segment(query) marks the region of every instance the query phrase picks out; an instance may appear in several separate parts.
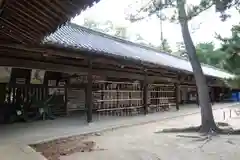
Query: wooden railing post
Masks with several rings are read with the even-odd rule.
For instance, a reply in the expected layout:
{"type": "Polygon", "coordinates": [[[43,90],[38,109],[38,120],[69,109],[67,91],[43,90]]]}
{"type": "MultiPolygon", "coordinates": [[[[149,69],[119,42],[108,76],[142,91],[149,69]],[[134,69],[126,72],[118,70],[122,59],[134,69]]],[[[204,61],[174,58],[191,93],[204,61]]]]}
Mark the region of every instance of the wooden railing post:
{"type": "Polygon", "coordinates": [[[144,70],[144,74],[143,87],[142,86],[143,90],[143,100],[144,114],[147,114],[148,112],[148,83],[147,78],[148,80],[147,76],[148,78],[147,71],[148,70],[144,70]]]}
{"type": "Polygon", "coordinates": [[[65,103],[66,115],[68,116],[69,115],[68,106],[68,92],[69,84],[68,86],[69,82],[68,84],[69,81],[67,80],[65,81],[64,92],[64,99],[65,103]]]}
{"type": "Polygon", "coordinates": [[[211,104],[213,105],[215,101],[215,97],[214,88],[212,87],[210,87],[209,91],[210,89],[210,96],[211,104]]]}
{"type": "Polygon", "coordinates": [[[179,110],[179,84],[177,83],[174,84],[175,90],[175,100],[176,106],[176,110],[179,110]]]}
{"type": "Polygon", "coordinates": [[[88,71],[87,80],[86,95],[86,101],[87,117],[87,121],[88,123],[92,122],[92,114],[93,102],[93,98],[92,91],[93,85],[92,70],[92,62],[93,61],[89,60],[88,65],[88,71]]]}
{"type": "Polygon", "coordinates": [[[198,90],[196,86],[196,103],[198,106],[199,108],[199,99],[198,90]]]}

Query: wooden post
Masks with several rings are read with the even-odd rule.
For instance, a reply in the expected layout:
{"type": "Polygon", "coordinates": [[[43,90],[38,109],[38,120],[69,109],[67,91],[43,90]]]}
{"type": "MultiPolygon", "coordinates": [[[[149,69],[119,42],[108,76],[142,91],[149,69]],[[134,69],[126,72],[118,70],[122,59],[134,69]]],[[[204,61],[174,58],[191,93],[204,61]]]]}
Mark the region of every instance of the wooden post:
{"type": "Polygon", "coordinates": [[[148,74],[147,76],[147,72],[145,69],[144,73],[145,72],[143,83],[143,88],[142,86],[143,90],[143,100],[144,114],[147,114],[148,112],[148,84],[147,80],[148,74]]]}
{"type": "Polygon", "coordinates": [[[65,103],[66,115],[68,116],[69,115],[68,108],[68,104],[67,106],[68,102],[68,88],[69,84],[68,86],[68,80],[65,81],[65,85],[64,90],[65,88],[64,93],[65,91],[64,99],[65,103]]]}
{"type": "Polygon", "coordinates": [[[103,102],[104,98],[104,90],[106,90],[106,86],[105,83],[102,83],[101,86],[101,102],[100,106],[101,104],[101,109],[105,108],[104,107],[104,100],[103,102]]]}
{"type": "Polygon", "coordinates": [[[211,102],[213,106],[215,102],[215,91],[214,87],[210,87],[211,91],[211,102]]]}
{"type": "Polygon", "coordinates": [[[87,80],[86,95],[86,101],[87,117],[87,121],[88,123],[92,122],[92,112],[93,102],[92,89],[93,85],[92,72],[92,64],[91,60],[89,60],[88,64],[89,66],[87,67],[89,67],[88,71],[87,80]]]}
{"type": "Polygon", "coordinates": [[[178,102],[179,98],[179,84],[177,83],[174,84],[175,88],[175,98],[176,96],[175,100],[176,106],[176,110],[179,110],[179,100],[178,102]]]}
{"type": "Polygon", "coordinates": [[[118,109],[119,107],[119,84],[117,84],[116,88],[116,92],[117,96],[116,94],[117,100],[117,102],[115,103],[117,103],[116,106],[118,109]]]}
{"type": "Polygon", "coordinates": [[[196,86],[196,103],[198,106],[199,108],[199,99],[198,90],[196,86]]]}

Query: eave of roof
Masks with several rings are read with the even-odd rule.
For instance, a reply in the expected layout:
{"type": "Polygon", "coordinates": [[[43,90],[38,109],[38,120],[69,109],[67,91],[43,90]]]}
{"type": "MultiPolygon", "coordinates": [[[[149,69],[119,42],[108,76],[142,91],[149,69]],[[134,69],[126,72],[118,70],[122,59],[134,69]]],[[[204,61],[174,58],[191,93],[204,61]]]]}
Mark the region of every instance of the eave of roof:
{"type": "MultiPolygon", "coordinates": [[[[160,52],[155,49],[138,44],[125,40],[92,30],[75,24],[70,23],[60,28],[54,33],[45,38],[43,42],[45,44],[50,44],[76,49],[92,51],[96,53],[109,55],[129,59],[140,61],[142,63],[146,62],[174,69],[188,72],[192,72],[192,68],[190,63],[188,60],[184,59],[165,53],[160,52]]],[[[233,78],[234,75],[222,70],[212,66],[202,64],[202,68],[205,75],[223,79],[233,78]]]]}
{"type": "Polygon", "coordinates": [[[0,43],[2,42],[6,43],[6,39],[9,43],[13,42],[16,43],[31,44],[35,43],[38,44],[42,41],[44,37],[56,31],[62,25],[71,20],[71,18],[77,15],[80,11],[85,9],[91,6],[94,2],[98,2],[100,0],[31,0],[33,1],[27,0],[1,0],[0,22],[1,31],[0,29],[0,43]]]}

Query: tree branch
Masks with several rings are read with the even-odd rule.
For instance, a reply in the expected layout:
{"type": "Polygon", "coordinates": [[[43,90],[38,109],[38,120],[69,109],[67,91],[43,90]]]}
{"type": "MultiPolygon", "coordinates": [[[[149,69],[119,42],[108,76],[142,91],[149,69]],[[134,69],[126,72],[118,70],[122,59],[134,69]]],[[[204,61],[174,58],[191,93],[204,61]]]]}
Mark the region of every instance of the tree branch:
{"type": "Polygon", "coordinates": [[[223,12],[228,9],[234,6],[238,7],[239,5],[240,7],[240,0],[214,0],[216,5],[216,11],[219,12],[223,12]]]}
{"type": "Polygon", "coordinates": [[[212,1],[205,0],[201,0],[200,4],[197,6],[193,6],[191,10],[189,12],[188,10],[187,20],[191,20],[193,18],[197,16],[203,12],[209,9],[213,6],[214,6],[214,2],[211,0],[212,1]]]}
{"type": "Polygon", "coordinates": [[[175,3],[174,5],[175,0],[165,0],[165,1],[163,4],[161,0],[159,1],[151,1],[145,5],[146,6],[140,8],[135,15],[130,15],[128,19],[132,22],[134,22],[144,19],[153,15],[154,14],[155,14],[161,10],[168,8],[176,7],[175,3]],[[147,12],[149,14],[145,15],[147,16],[137,17],[140,13],[145,13],[147,12]]]}
{"type": "Polygon", "coordinates": [[[148,15],[140,17],[136,17],[136,15],[130,15],[128,19],[129,21],[130,19],[130,22],[134,23],[134,22],[142,20],[147,18],[151,16],[157,12],[149,12],[148,15]]]}

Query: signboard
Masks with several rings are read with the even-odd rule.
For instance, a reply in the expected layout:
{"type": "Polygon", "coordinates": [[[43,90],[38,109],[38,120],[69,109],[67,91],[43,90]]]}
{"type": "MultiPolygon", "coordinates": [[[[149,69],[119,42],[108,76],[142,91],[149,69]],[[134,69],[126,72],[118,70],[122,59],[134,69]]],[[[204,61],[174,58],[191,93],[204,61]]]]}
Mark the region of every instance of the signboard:
{"type": "Polygon", "coordinates": [[[26,78],[16,78],[16,84],[26,84],[26,78]]]}
{"type": "Polygon", "coordinates": [[[85,93],[84,89],[72,88],[68,90],[68,111],[83,110],[85,109],[85,93]]]}

